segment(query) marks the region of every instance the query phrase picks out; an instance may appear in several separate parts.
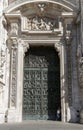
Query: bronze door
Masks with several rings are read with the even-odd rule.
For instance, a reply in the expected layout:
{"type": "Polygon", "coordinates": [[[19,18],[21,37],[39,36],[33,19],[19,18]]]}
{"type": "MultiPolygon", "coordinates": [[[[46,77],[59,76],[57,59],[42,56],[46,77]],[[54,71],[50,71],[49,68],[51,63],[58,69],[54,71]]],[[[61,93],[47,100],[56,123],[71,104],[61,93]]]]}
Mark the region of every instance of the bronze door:
{"type": "Polygon", "coordinates": [[[56,118],[56,112],[59,107],[60,109],[60,67],[59,58],[57,52],[51,47],[33,47],[25,54],[24,63],[24,76],[23,93],[23,119],[26,120],[55,120],[56,118]]]}

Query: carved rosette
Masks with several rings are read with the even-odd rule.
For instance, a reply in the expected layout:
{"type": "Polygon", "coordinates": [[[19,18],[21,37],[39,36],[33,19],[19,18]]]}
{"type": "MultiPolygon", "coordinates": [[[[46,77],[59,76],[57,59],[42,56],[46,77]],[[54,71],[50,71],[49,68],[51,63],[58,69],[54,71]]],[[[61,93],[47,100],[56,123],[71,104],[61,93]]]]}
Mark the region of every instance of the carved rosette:
{"type": "Polygon", "coordinates": [[[79,79],[80,87],[83,88],[83,57],[80,58],[79,67],[79,79]]]}
{"type": "Polygon", "coordinates": [[[15,107],[16,105],[16,98],[17,84],[17,48],[18,44],[17,39],[12,39],[11,52],[11,80],[10,93],[10,105],[11,107],[15,107]]]}

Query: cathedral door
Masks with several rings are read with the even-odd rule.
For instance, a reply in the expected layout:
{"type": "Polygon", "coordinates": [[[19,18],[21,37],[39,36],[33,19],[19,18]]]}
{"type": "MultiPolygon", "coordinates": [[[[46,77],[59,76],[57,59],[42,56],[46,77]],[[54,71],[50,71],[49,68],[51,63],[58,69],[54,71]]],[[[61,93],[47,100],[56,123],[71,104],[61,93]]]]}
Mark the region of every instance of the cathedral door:
{"type": "Polygon", "coordinates": [[[56,120],[56,116],[57,110],[58,109],[61,107],[60,98],[60,64],[60,60],[57,53],[54,48],[50,47],[44,47],[40,46],[42,47],[31,47],[25,55],[24,60],[24,75],[23,92],[23,120],[56,120]]]}

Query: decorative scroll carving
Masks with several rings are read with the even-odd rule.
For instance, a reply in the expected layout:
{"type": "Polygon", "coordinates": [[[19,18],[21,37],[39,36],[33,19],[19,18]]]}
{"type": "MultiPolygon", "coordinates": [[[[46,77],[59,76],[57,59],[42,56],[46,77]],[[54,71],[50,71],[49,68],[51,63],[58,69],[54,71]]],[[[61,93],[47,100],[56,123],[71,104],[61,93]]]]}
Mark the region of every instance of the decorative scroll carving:
{"type": "Polygon", "coordinates": [[[10,99],[10,103],[11,107],[15,107],[16,105],[16,91],[17,87],[16,89],[17,85],[17,40],[15,39],[13,39],[13,42],[11,48],[12,46],[11,51],[11,86],[10,99]]]}
{"type": "Polygon", "coordinates": [[[80,58],[79,67],[79,79],[80,87],[83,88],[83,57],[80,58]]]}
{"type": "Polygon", "coordinates": [[[24,17],[23,19],[25,24],[24,25],[24,29],[30,31],[50,31],[55,29],[58,28],[59,24],[58,26],[58,18],[56,19],[51,19],[47,17],[41,17],[35,16],[37,17],[29,18],[24,17]]]}

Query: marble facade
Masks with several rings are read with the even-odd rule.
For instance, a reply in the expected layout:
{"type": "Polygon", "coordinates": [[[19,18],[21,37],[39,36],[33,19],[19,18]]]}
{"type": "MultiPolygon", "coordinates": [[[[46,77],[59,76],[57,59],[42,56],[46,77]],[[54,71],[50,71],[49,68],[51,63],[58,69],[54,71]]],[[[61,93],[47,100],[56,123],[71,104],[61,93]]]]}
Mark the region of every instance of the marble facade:
{"type": "Polygon", "coordinates": [[[30,49],[30,46],[53,46],[58,53],[60,60],[60,77],[61,99],[61,109],[62,121],[65,122],[79,122],[83,123],[83,67],[83,21],[82,23],[83,17],[83,4],[82,0],[69,0],[65,0],[67,1],[61,0],[11,0],[5,0],[1,0],[0,3],[1,8],[0,13],[0,28],[1,26],[0,35],[0,121],[1,123],[6,122],[22,122],[22,111],[23,105],[22,107],[23,93],[23,62],[25,53],[30,49]]]}

